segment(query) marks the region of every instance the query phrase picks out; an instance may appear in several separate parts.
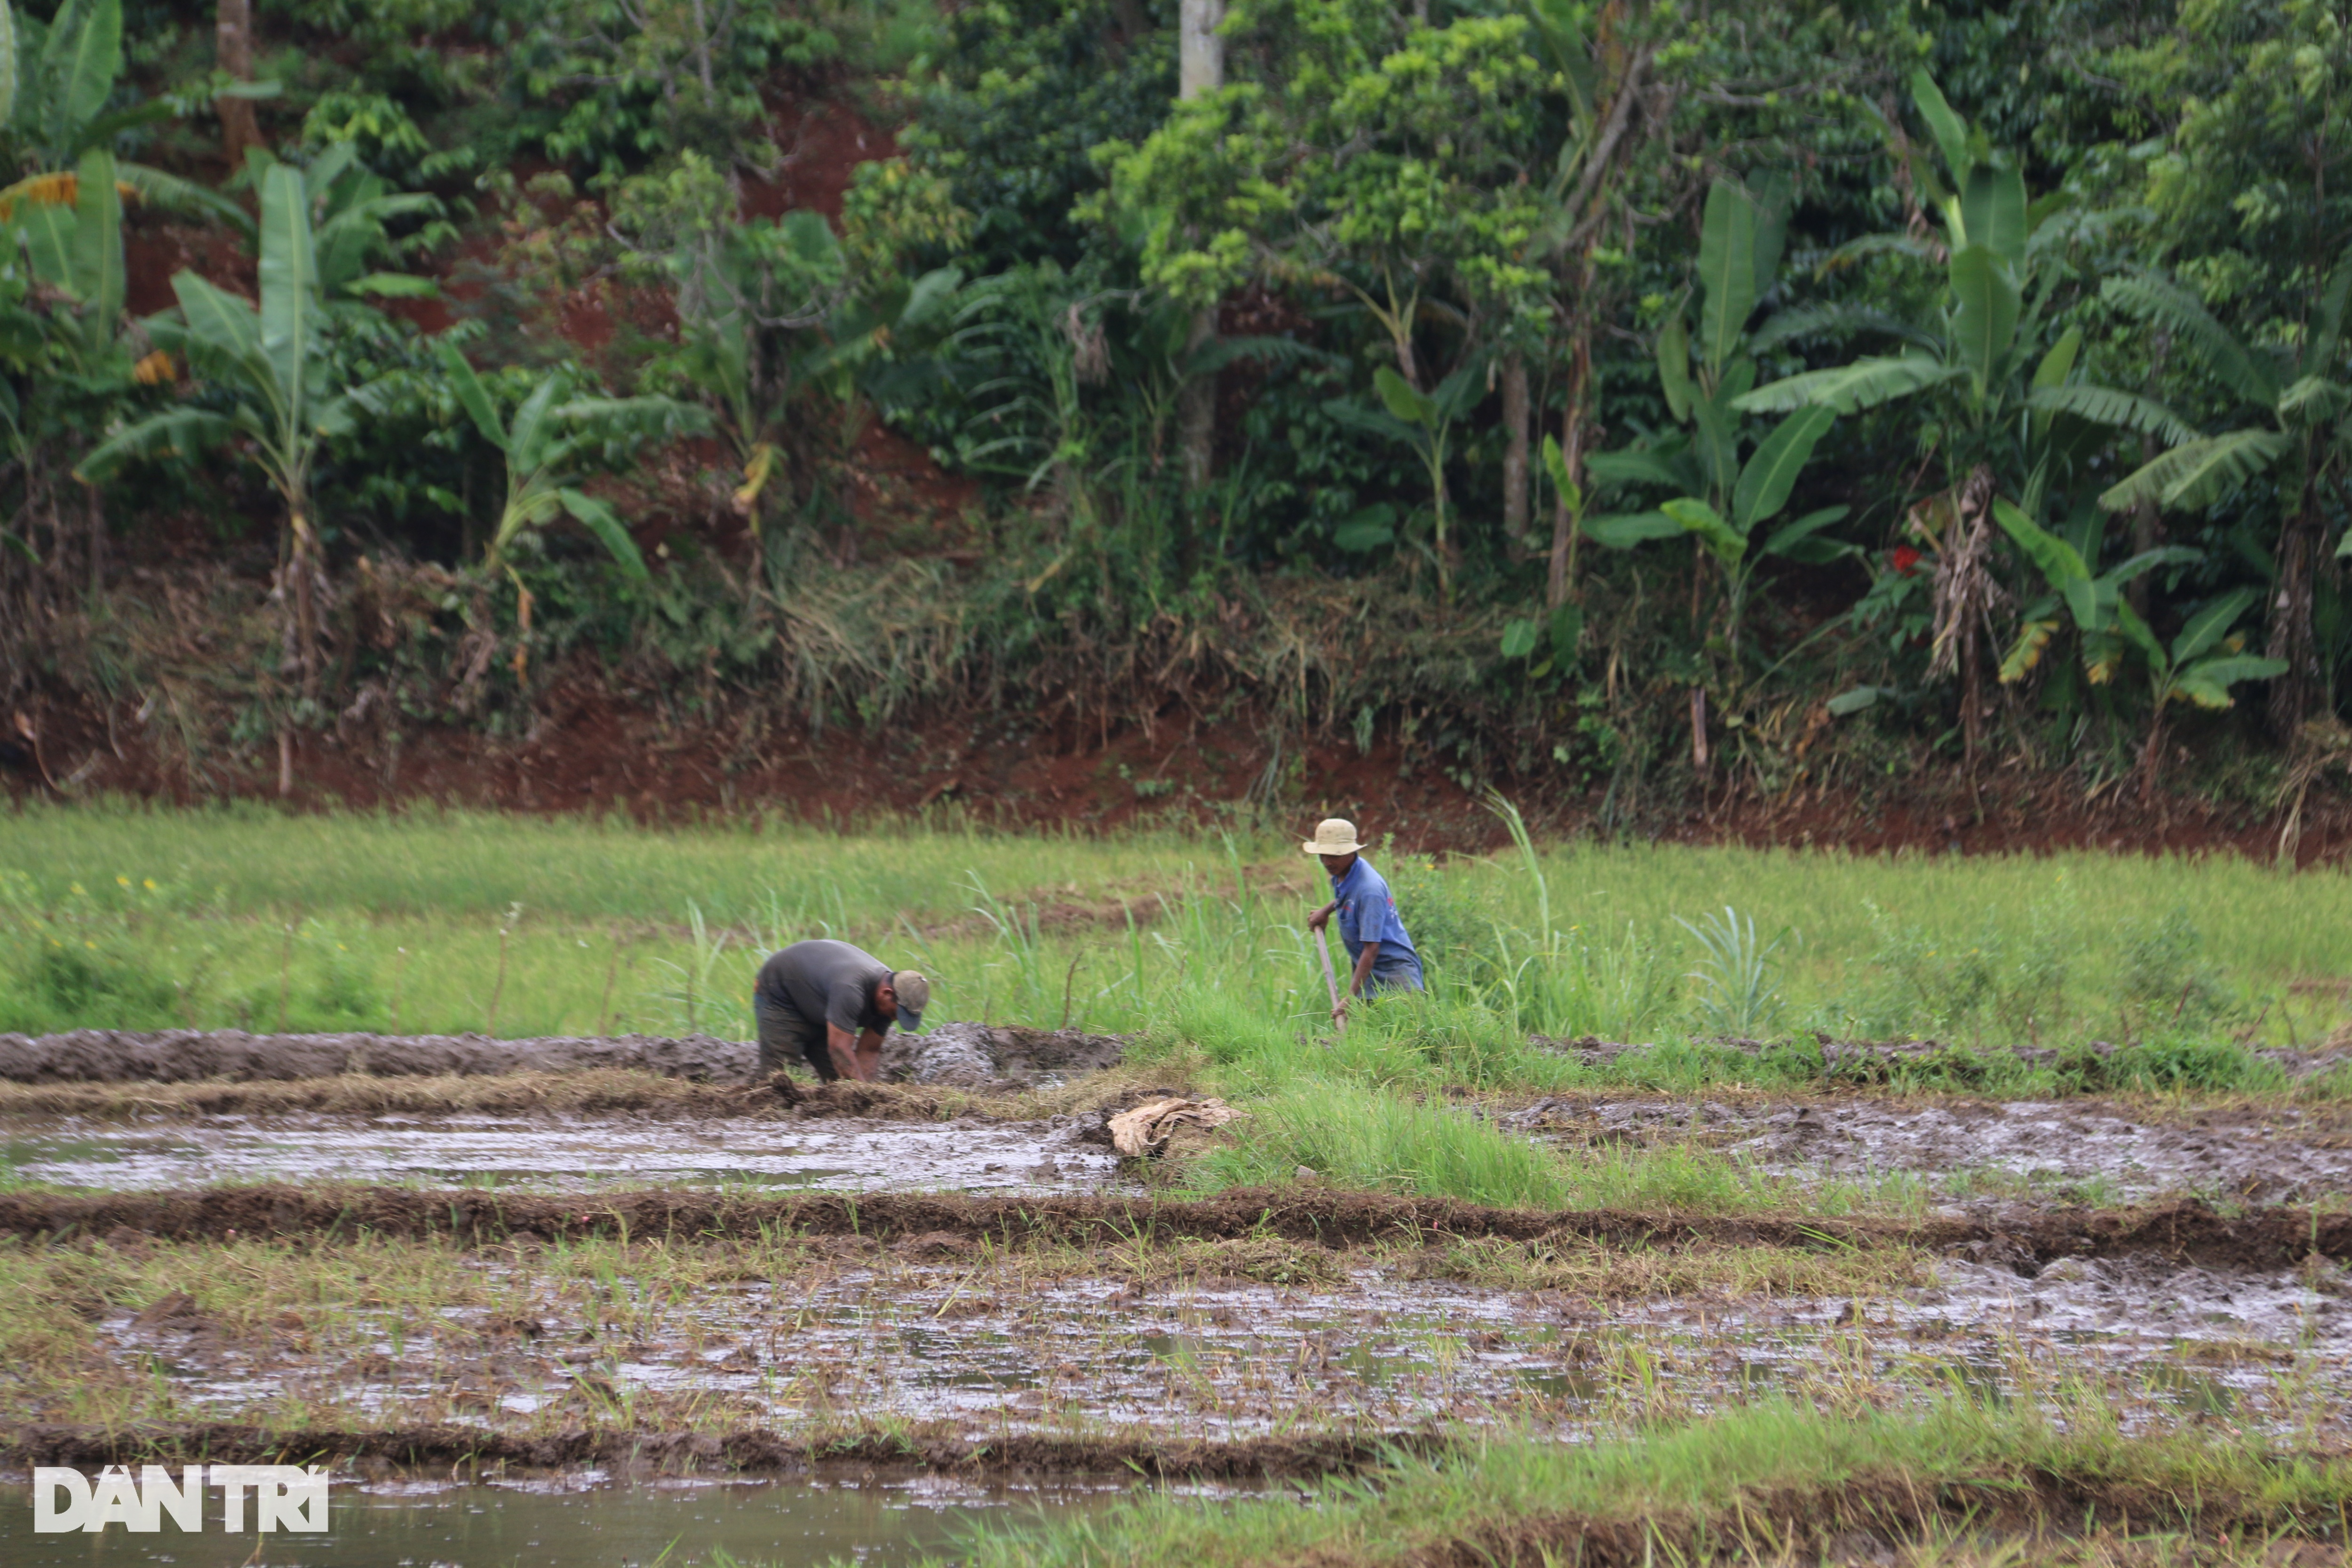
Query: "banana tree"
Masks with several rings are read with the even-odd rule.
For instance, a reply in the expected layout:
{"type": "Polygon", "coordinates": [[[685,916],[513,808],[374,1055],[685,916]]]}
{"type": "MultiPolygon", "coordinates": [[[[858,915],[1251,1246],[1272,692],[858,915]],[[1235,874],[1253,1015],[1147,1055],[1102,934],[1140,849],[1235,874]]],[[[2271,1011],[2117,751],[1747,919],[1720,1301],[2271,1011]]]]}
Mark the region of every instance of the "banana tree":
{"type": "Polygon", "coordinates": [[[544,377],[521,402],[509,420],[502,420],[489,391],[456,345],[444,338],[435,343],[457,400],[485,439],[505,458],[506,489],[500,515],[486,550],[485,566],[495,571],[519,539],[567,513],[596,538],[626,576],[641,582],[648,576],[643,559],[625,525],[609,504],[578,489],[592,467],[591,455],[597,447],[625,448],[645,438],[694,434],[709,426],[700,411],[666,397],[576,398],[570,374],[562,369],[544,377]]]}
{"type": "MultiPolygon", "coordinates": [[[[1695,342],[1679,303],[1656,337],[1658,384],[1674,420],[1688,427],[1641,447],[1588,457],[1586,469],[1601,484],[1669,495],[1648,512],[1604,514],[1582,520],[1584,532],[1604,545],[1628,549],[1648,540],[1688,535],[1722,570],[1727,586],[1727,642],[1737,655],[1748,586],[1762,558],[1774,555],[1820,563],[1852,551],[1822,534],[1847,513],[1843,506],[1817,510],[1755,541],[1755,531],[1781,514],[1807,462],[1837,417],[1827,406],[1801,407],[1767,432],[1743,460],[1744,432],[1738,400],[1753,387],[1757,372],[1748,350],[1747,322],[1778,272],[1789,202],[1786,178],[1766,179],[1755,189],[1720,179],[1710,188],[1703,220],[1699,256],[1700,332],[1695,342]]],[[[1547,438],[1542,459],[1561,494],[1582,505],[1558,443],[1547,438]]]]}
{"type": "MultiPolygon", "coordinates": [[[[1785,312],[1759,330],[1759,347],[1807,337],[1876,332],[1903,339],[1903,352],[1862,357],[1762,385],[1732,401],[1744,413],[1781,413],[1822,406],[1844,415],[1923,395],[1935,398],[1941,425],[1956,436],[1945,465],[1955,484],[1981,463],[2038,518],[2053,485],[2097,451],[2102,427],[2129,427],[2177,447],[2197,433],[2165,406],[2150,399],[2077,379],[2081,330],[2070,329],[2043,348],[2041,326],[2059,274],[2047,261],[2061,231],[2051,224],[2058,204],[2030,201],[2021,169],[1979,160],[1972,134],[1923,68],[1911,80],[1915,104],[1930,129],[1952,183],[1945,186],[1925,157],[1911,158],[1913,176],[1935,205],[1944,230],[1942,303],[1929,318],[1906,323],[1868,310],[1808,308],[1785,312]]],[[[1934,250],[1906,236],[1874,236],[1848,247],[1848,254],[1890,250],[1932,260],[1934,250]]]]}
{"type": "MultiPolygon", "coordinates": [[[[77,170],[88,153],[110,150],[123,132],[176,117],[212,98],[249,99],[274,96],[278,83],[222,83],[192,99],[156,96],[111,111],[107,109],[124,67],[122,0],[65,0],[45,29],[18,50],[13,25],[10,31],[11,98],[0,115],[17,177],[0,191],[0,222],[23,206],[72,206],[73,197],[59,195],[58,177],[77,170]]],[[[253,222],[233,201],[210,189],[149,165],[125,161],[117,167],[117,179],[137,200],[208,216],[252,233],[253,222]]]]}
{"type": "Polygon", "coordinates": [[[2099,528],[2095,519],[2075,541],[2042,528],[2012,503],[1997,500],[1991,504],[1996,520],[2049,584],[2051,596],[2024,609],[2020,637],[2000,668],[2004,684],[2021,680],[2038,662],[2058,627],[2053,611],[2063,602],[2080,636],[2084,673],[2092,686],[2108,686],[2133,654],[2138,654],[2148,674],[2150,700],[2149,730],[2141,746],[2142,795],[2152,799],[2168,705],[2185,700],[2213,710],[2231,707],[2231,689],[2242,681],[2274,679],[2287,668],[2284,660],[2248,656],[2230,629],[2260,595],[2243,588],[2221,595],[2192,616],[2168,648],[2122,594],[2123,585],[2147,570],[2201,560],[2201,552],[2182,547],[2162,547],[2136,554],[2107,572],[2093,575],[2099,528]]]}
{"type": "Polygon", "coordinates": [[[135,363],[121,335],[125,289],[121,186],[111,153],[95,148],[83,154],[78,170],[55,181],[58,202],[21,205],[0,234],[24,268],[17,278],[33,285],[28,322],[38,322],[38,395],[9,409],[13,454],[23,466],[26,487],[22,548],[31,558],[30,594],[70,593],[69,579],[84,562],[93,591],[103,582],[107,529],[101,496],[94,489],[61,484],[76,458],[139,387],[169,379],[154,358],[135,363]],[[44,523],[49,537],[45,550],[34,544],[44,523]],[[66,500],[79,489],[79,506],[66,500]]]}
{"type": "Polygon", "coordinates": [[[793,416],[795,404],[825,370],[825,322],[848,293],[848,258],[822,215],[796,210],[779,218],[688,230],[670,258],[681,324],[680,363],[688,383],[700,390],[743,478],[735,492],[757,559],[764,561],[768,521],[777,497],[791,495],[786,450],[803,429],[793,416]]]}
{"type": "Polygon", "coordinates": [[[1966,765],[1974,775],[1982,718],[1980,636],[1996,587],[1991,571],[1994,496],[2010,495],[2029,517],[2040,518],[2053,489],[2096,456],[2114,428],[2134,429],[2175,447],[2198,433],[2166,407],[2150,399],[2078,379],[2081,330],[2073,327],[2044,346],[2043,318],[2058,283],[2056,202],[2031,202],[2021,169],[1979,155],[1983,141],[1948,105],[1927,71],[1913,75],[1911,95],[1951,182],[1890,125],[1888,134],[1941,221],[1944,243],[1936,247],[1906,234],[1869,237],[1845,248],[1848,257],[1876,252],[1906,255],[1943,268],[1942,299],[1926,319],[1908,322],[1852,307],[1804,308],[1783,312],[1758,331],[1759,344],[1863,333],[1896,337],[1904,348],[1784,378],[1733,398],[1732,406],[1749,413],[1788,413],[1816,406],[1847,415],[1904,400],[1927,399],[1943,440],[1944,487],[1914,520],[1940,519],[1939,530],[1921,525],[1922,542],[1937,554],[1932,669],[1959,675],[1966,765]]]}
{"type": "Polygon", "coordinates": [[[171,279],[179,309],[150,320],[146,328],[158,345],[184,355],[195,375],[225,392],[234,405],[227,414],[184,405],[117,431],[86,458],[76,472],[94,483],[132,460],[182,454],[226,442],[260,469],[285,506],[280,584],[292,612],[295,650],[305,698],[316,700],[321,673],[318,598],[326,580],[312,513],[311,476],[323,442],[352,426],[356,405],[348,391],[337,387],[323,340],[328,319],[303,174],[285,164],[273,164],[262,174],[258,308],[185,269],[171,279]]]}
{"type": "Polygon", "coordinates": [[[1450,603],[1452,586],[1449,531],[1449,498],[1445,476],[1455,423],[1483,393],[1483,363],[1472,363],[1456,369],[1430,392],[1422,392],[1393,369],[1384,365],[1374,370],[1374,386],[1383,408],[1374,411],[1346,398],[1326,401],[1324,410],[1341,424],[1401,442],[1411,448],[1423,464],[1431,485],[1434,553],[1443,597],[1450,603]]]}
{"type": "MultiPolygon", "coordinates": [[[[2236,402],[2235,419],[2261,421],[2183,443],[2147,463],[2100,495],[2100,505],[2116,512],[2150,503],[2165,510],[2200,510],[2217,503],[2259,473],[2284,470],[2277,490],[2283,510],[2277,555],[2278,612],[2272,617],[2266,652],[2286,661],[2286,677],[2273,689],[2273,723],[2289,734],[2300,724],[2318,674],[2313,637],[2313,605],[2316,559],[2332,496],[2340,496],[2352,465],[2352,380],[2342,353],[2347,295],[2352,295],[2352,255],[2338,261],[2322,291],[2312,332],[2294,349],[2261,349],[2243,343],[2179,284],[2153,275],[2110,279],[2102,291],[2107,302],[2168,332],[2236,402]]],[[[2337,546],[2337,557],[2352,556],[2352,532],[2337,546]]]]}

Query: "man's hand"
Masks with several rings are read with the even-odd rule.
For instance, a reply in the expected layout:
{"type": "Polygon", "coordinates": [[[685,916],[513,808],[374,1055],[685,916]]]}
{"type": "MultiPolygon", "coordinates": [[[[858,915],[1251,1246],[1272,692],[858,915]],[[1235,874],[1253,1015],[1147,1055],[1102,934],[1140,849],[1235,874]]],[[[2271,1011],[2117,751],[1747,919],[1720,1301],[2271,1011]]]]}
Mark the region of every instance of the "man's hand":
{"type": "Polygon", "coordinates": [[[868,1028],[856,1036],[827,1022],[827,1048],[836,1071],[842,1078],[861,1081],[878,1081],[883,1034],[868,1028]]]}
{"type": "Polygon", "coordinates": [[[1350,998],[1342,997],[1332,1010],[1331,1016],[1335,1025],[1344,1028],[1349,1009],[1350,998]]]}
{"type": "Polygon", "coordinates": [[[1326,927],[1337,905],[1327,905],[1311,912],[1307,919],[1307,924],[1310,931],[1321,932],[1326,927]]]}

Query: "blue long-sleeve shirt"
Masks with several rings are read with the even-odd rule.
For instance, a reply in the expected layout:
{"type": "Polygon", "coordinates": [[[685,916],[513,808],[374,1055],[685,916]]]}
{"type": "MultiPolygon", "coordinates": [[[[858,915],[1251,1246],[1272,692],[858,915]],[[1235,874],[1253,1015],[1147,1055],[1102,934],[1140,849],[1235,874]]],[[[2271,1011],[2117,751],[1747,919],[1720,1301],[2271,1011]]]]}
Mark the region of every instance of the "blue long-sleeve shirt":
{"type": "Polygon", "coordinates": [[[1391,948],[1418,956],[1399,914],[1393,896],[1383,878],[1360,855],[1345,874],[1331,878],[1333,900],[1340,934],[1352,963],[1359,961],[1365,942],[1380,943],[1385,955],[1391,948]]]}

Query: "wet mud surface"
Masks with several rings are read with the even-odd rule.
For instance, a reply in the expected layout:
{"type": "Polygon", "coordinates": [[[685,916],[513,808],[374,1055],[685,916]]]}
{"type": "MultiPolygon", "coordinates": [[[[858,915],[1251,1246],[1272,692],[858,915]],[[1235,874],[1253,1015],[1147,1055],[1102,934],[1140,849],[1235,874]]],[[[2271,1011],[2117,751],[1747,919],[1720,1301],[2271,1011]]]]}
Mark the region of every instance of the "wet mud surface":
{"type": "Polygon", "coordinates": [[[589,1192],[612,1186],[739,1185],[868,1191],[877,1189],[1060,1192],[1099,1190],[1118,1183],[1118,1162],[1110,1151],[1082,1141],[1076,1121],[862,1120],[822,1115],[811,1117],[658,1120],[621,1117],[385,1116],[364,1120],[320,1116],[224,1117],[131,1125],[98,1122],[0,1123],[0,1166],[22,1181],[80,1189],[170,1188],[212,1183],[317,1182],[484,1186],[537,1192],[589,1192]]]}
{"type": "Polygon", "coordinates": [[[160,1381],[186,1417],[230,1420],[261,1410],[307,1409],[357,1429],[432,1426],[527,1436],[593,1423],[710,1423],[783,1433],[892,1427],[942,1441],[1129,1442],[1227,1444],[1322,1432],[1360,1436],[1505,1423],[1574,1436],[1623,1417],[1693,1415],[1768,1393],[1802,1401],[1901,1400],[1949,1394],[1955,1384],[2010,1400],[2088,1384],[2127,1427],[2216,1414],[2336,1443],[2352,1435],[2352,1307],[2341,1270],[2231,1273],[2141,1259],[2063,1262],[2029,1278],[2002,1264],[1926,1259],[1859,1292],[1774,1294],[1705,1286],[1622,1300],[1590,1291],[1415,1277],[1424,1259],[1307,1259],[1283,1247],[1244,1242],[1193,1254],[1174,1278],[1152,1272],[1139,1255],[1106,1258],[1104,1274],[1048,1278],[992,1263],[944,1239],[890,1247],[859,1237],[782,1278],[704,1279],[691,1293],[623,1258],[583,1281],[529,1254],[482,1261],[466,1301],[419,1318],[364,1303],[334,1317],[295,1310],[257,1333],[228,1332],[184,1295],[101,1312],[92,1326],[91,1374],[160,1381]]]}
{"type": "Polygon", "coordinates": [[[1554,1097],[1497,1116],[1498,1123],[1570,1147],[1696,1142],[1743,1156],[1773,1173],[1858,1177],[1902,1171],[1927,1178],[1937,1199],[1974,1210],[2025,1200],[2103,1205],[2177,1195],[2263,1203],[2313,1203],[2352,1193],[2352,1118],[2340,1109],[2286,1106],[2189,1112],[2184,1120],[2142,1121],[2105,1101],[1957,1101],[1918,1105],[1864,1098],[1806,1100],[1701,1101],[1636,1096],[1554,1097]]]}

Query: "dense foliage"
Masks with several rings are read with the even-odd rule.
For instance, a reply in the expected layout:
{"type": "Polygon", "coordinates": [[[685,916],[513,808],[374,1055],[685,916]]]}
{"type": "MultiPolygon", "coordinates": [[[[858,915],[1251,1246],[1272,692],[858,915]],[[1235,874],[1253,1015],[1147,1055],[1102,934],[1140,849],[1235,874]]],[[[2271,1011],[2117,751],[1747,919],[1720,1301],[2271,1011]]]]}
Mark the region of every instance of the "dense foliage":
{"type": "Polygon", "coordinates": [[[2338,752],[2352,627],[2336,563],[2352,521],[2352,37],[2321,0],[2069,0],[2043,6],[1792,0],[1231,0],[1209,78],[1178,83],[1182,0],[998,0],[938,13],[919,0],[268,1],[247,74],[185,0],[68,0],[5,15],[0,40],[0,407],[9,445],[0,527],[0,685],[150,701],[194,655],[182,612],[161,613],[150,563],[193,532],[237,574],[203,659],[226,743],[380,714],[514,723],[573,655],[686,706],[790,700],[819,725],[961,694],[1101,717],[1180,691],[1245,695],[1273,727],[1395,734],[1469,778],[1510,771],[1634,795],[1956,763],[1973,781],[2003,759],[2159,786],[2192,762],[2338,752]],[[878,422],[978,488],[955,510],[877,487],[868,461],[878,422]],[[852,568],[879,552],[920,592],[865,598],[852,568]]]}

